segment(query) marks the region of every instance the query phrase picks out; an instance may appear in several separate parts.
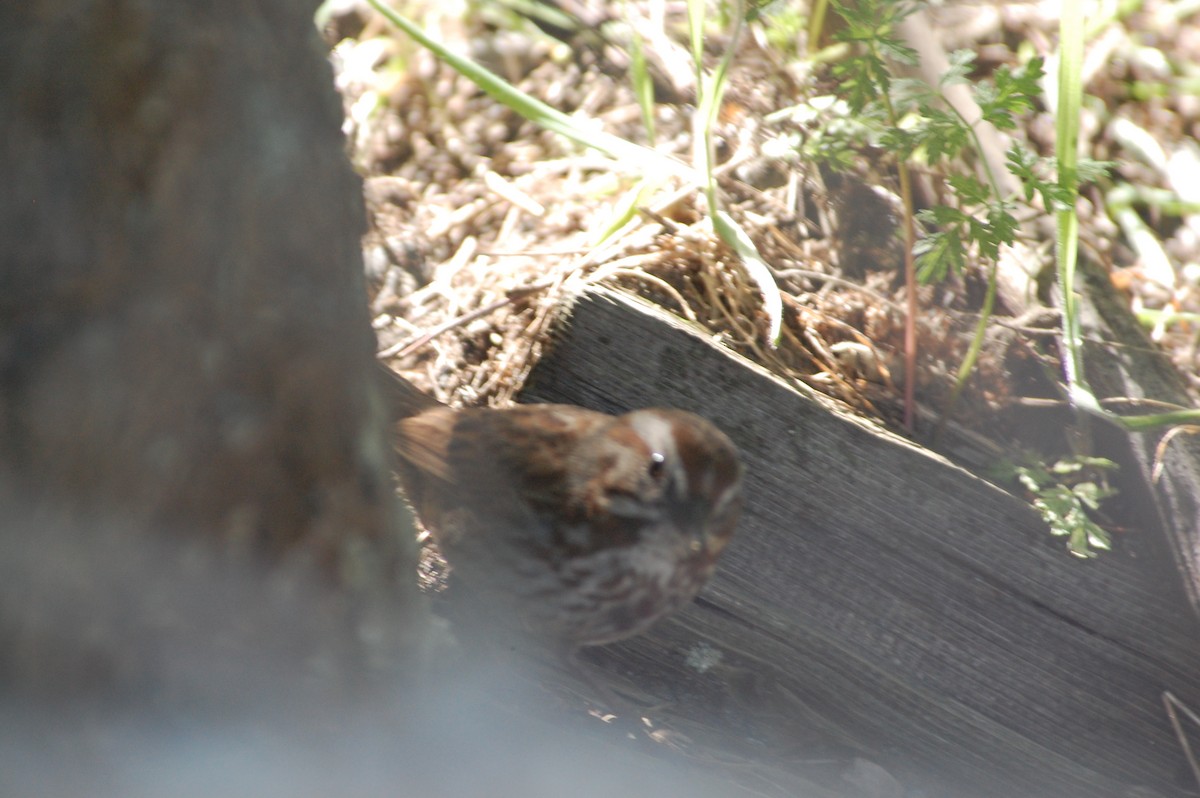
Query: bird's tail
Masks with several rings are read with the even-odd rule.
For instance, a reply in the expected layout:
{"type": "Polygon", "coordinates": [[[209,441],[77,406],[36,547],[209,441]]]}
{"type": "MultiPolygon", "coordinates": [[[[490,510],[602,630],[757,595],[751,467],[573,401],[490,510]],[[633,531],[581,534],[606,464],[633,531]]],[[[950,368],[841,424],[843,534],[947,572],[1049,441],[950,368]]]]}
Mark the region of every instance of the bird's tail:
{"type": "Polygon", "coordinates": [[[380,361],[377,367],[383,392],[392,420],[399,420],[412,417],[427,409],[441,404],[438,400],[424,393],[380,361]]]}

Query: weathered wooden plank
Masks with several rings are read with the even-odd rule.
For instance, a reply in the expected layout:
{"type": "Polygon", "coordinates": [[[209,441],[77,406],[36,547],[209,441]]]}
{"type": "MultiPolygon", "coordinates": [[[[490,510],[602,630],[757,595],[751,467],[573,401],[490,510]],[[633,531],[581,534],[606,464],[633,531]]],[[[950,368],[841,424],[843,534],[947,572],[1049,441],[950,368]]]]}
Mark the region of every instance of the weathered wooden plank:
{"type": "Polygon", "coordinates": [[[611,411],[668,404],[708,415],[741,446],[748,468],[746,517],[711,586],[692,607],[648,636],[594,652],[598,659],[673,707],[674,723],[694,740],[739,755],[802,767],[810,744],[847,744],[908,782],[937,794],[938,784],[958,795],[1122,795],[1127,785],[1146,785],[1166,795],[1181,794],[1177,779],[1185,764],[1160,706],[1162,689],[1200,704],[1200,634],[1166,549],[1132,535],[1122,536],[1113,552],[1088,563],[1070,557],[1026,504],[915,445],[797,392],[749,363],[714,348],[702,336],[638,301],[599,288],[580,297],[559,327],[556,343],[531,374],[521,400],[569,402],[611,411]]]}
{"type": "MultiPolygon", "coordinates": [[[[1151,342],[1129,311],[1127,300],[1119,295],[1108,274],[1097,265],[1086,261],[1082,263],[1084,279],[1079,306],[1085,341],[1085,362],[1089,380],[1100,397],[1146,398],[1188,407],[1192,403],[1180,375],[1164,353],[1151,342]]],[[[1116,439],[1134,465],[1142,493],[1140,511],[1150,513],[1164,529],[1164,545],[1168,545],[1180,571],[1194,613],[1200,618],[1200,438],[1190,434],[1175,435],[1159,455],[1158,446],[1167,429],[1129,433],[1106,427],[1098,431],[1108,440],[1116,439]]]]}

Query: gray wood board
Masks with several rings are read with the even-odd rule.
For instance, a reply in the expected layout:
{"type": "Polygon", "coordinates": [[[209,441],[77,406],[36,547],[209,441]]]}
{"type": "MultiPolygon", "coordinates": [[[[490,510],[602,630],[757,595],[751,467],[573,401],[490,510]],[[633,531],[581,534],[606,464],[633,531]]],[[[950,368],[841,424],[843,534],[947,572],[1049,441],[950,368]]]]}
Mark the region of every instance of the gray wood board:
{"type": "Polygon", "coordinates": [[[665,404],[701,413],[717,422],[739,445],[747,466],[747,511],[711,585],[692,607],[648,635],[596,654],[673,702],[694,701],[693,724],[737,731],[727,746],[803,761],[795,740],[809,728],[851,742],[863,756],[936,792],[940,783],[957,795],[1122,795],[1124,785],[1146,785],[1168,795],[1179,794],[1184,760],[1161,707],[1160,693],[1169,688],[1194,706],[1200,703],[1200,636],[1170,563],[1141,553],[1133,535],[1118,540],[1115,551],[1089,562],[1070,557],[1028,505],[926,450],[795,390],[754,365],[713,346],[701,334],[643,302],[600,288],[583,294],[558,323],[553,344],[529,377],[520,401],[567,402],[614,412],[665,404]],[[703,640],[722,664],[702,675],[685,662],[703,640]]]}
{"type": "MultiPolygon", "coordinates": [[[[1081,328],[1085,338],[1085,369],[1094,390],[1101,397],[1147,398],[1189,407],[1192,403],[1181,376],[1164,352],[1152,342],[1130,312],[1128,301],[1118,292],[1104,268],[1083,259],[1079,308],[1081,328]]],[[[1163,541],[1184,576],[1180,586],[1186,591],[1194,613],[1200,618],[1200,435],[1176,433],[1160,454],[1157,448],[1167,428],[1129,433],[1097,424],[1103,442],[1115,438],[1128,455],[1141,484],[1139,512],[1149,513],[1164,529],[1163,541]],[[1161,473],[1155,479],[1155,466],[1160,466],[1161,473]]],[[[1127,408],[1116,408],[1120,413],[1129,413],[1127,408]]]]}

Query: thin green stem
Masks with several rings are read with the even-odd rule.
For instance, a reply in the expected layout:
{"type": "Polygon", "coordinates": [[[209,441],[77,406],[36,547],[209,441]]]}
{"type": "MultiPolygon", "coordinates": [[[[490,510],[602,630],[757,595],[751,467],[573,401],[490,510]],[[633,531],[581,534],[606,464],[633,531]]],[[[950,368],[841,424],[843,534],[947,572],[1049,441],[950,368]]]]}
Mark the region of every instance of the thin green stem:
{"type": "Polygon", "coordinates": [[[782,298],[769,267],[757,250],[752,240],[730,215],[720,207],[715,174],[715,157],[712,134],[717,118],[729,68],[744,26],[745,0],[737,0],[735,5],[734,26],[724,53],[716,69],[708,75],[703,68],[703,35],[705,8],[705,0],[688,0],[689,37],[696,70],[699,101],[693,118],[694,162],[708,203],[710,215],[715,232],[738,256],[744,270],[757,287],[763,299],[763,309],[769,324],[767,339],[773,348],[778,343],[782,326],[782,298]]]}
{"type": "Polygon", "coordinates": [[[1056,150],[1059,184],[1070,200],[1066,207],[1056,211],[1057,231],[1056,254],[1059,288],[1062,295],[1062,332],[1065,354],[1063,363],[1069,401],[1075,406],[1088,412],[1103,412],[1087,384],[1083,369],[1082,348],[1075,284],[1078,249],[1078,221],[1074,205],[1078,190],[1077,179],[1079,120],[1082,96],[1082,72],[1084,29],[1081,0],[1064,0],[1060,19],[1060,43],[1058,85],[1058,105],[1056,116],[1056,150]]]}
{"type": "Polygon", "coordinates": [[[984,156],[984,148],[977,131],[977,125],[983,121],[982,119],[973,124],[969,122],[955,106],[939,93],[943,102],[962,123],[972,139],[975,151],[978,155],[988,182],[994,196],[1001,197],[1001,190],[998,179],[992,169],[990,160],[984,156]]]}
{"type": "Polygon", "coordinates": [[[809,22],[807,33],[807,46],[810,52],[815,52],[819,47],[819,43],[823,30],[828,8],[828,0],[815,0],[811,5],[809,22]]]}
{"type": "Polygon", "coordinates": [[[1056,253],[1059,288],[1062,295],[1062,333],[1064,351],[1063,364],[1068,402],[1075,408],[1131,431],[1140,431],[1172,424],[1193,423],[1200,419],[1200,411],[1192,410],[1137,416],[1119,416],[1103,408],[1087,383],[1084,370],[1082,337],[1076,288],[1076,270],[1078,259],[1078,218],[1074,207],[1078,192],[1078,151],[1079,119],[1082,100],[1082,73],[1084,30],[1082,0],[1064,0],[1060,21],[1060,49],[1056,143],[1056,155],[1060,186],[1071,200],[1066,207],[1056,211],[1057,231],[1056,253]]]}
{"type": "Polygon", "coordinates": [[[955,384],[944,411],[939,419],[937,429],[934,434],[935,441],[944,422],[949,419],[981,351],[997,294],[997,263],[993,261],[989,270],[987,290],[970,346],[957,372],[955,384]]]}
{"type": "MultiPolygon", "coordinates": [[[[989,268],[987,288],[979,319],[976,325],[970,346],[959,367],[952,392],[940,417],[934,435],[935,441],[944,422],[950,418],[981,351],[997,295],[998,264],[993,260],[989,268]]],[[[969,133],[994,197],[1000,197],[1000,188],[998,180],[990,165],[989,159],[983,156],[983,147],[975,126],[968,122],[958,109],[942,95],[943,102],[962,123],[969,133]]]]}
{"type": "MultiPolygon", "coordinates": [[[[914,252],[916,245],[915,210],[911,176],[906,159],[897,159],[897,167],[901,198],[905,209],[904,220],[905,252],[904,264],[906,289],[905,293],[906,315],[904,338],[904,361],[905,367],[903,425],[911,433],[915,428],[915,396],[917,349],[916,321],[919,310],[918,303],[916,268],[914,252]]],[[[888,119],[888,124],[894,128],[899,126],[899,119],[889,94],[885,91],[880,93],[888,119]]],[[[874,56],[882,61],[876,41],[870,40],[869,45],[874,56]]]]}

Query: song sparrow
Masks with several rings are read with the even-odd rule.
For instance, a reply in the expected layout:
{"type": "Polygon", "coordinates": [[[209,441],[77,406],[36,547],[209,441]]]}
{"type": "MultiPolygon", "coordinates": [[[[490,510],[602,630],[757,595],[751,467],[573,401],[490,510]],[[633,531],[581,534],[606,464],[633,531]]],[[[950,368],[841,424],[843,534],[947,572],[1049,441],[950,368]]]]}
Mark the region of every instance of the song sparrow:
{"type": "Polygon", "coordinates": [[[710,422],[681,410],[650,409],[614,416],[566,405],[535,405],[455,411],[425,395],[388,370],[402,487],[463,586],[495,615],[497,611],[522,631],[568,651],[630,637],[692,600],[713,573],[717,556],[731,538],[741,507],[741,466],[734,444],[710,422]]]}

